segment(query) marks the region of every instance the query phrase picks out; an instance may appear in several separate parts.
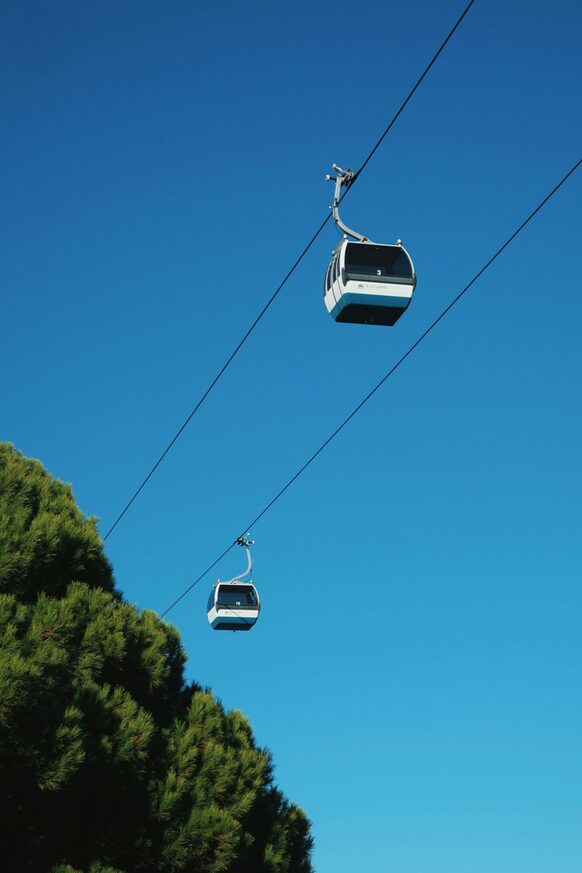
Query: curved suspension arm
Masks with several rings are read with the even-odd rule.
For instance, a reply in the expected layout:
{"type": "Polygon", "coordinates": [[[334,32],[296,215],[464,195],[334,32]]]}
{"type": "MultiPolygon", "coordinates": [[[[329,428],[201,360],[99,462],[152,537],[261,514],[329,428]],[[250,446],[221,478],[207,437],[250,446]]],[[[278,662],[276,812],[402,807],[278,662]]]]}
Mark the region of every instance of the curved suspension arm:
{"type": "Polygon", "coordinates": [[[255,542],[242,536],[237,539],[237,543],[241,546],[245,548],[247,556],[247,567],[245,571],[229,580],[230,583],[234,583],[241,580],[252,572],[252,559],[250,550],[250,546],[255,542]]]}
{"type": "Polygon", "coordinates": [[[332,166],[336,173],[335,177],[328,174],[325,177],[326,181],[335,181],[335,188],[332,209],[332,215],[334,220],[340,231],[358,241],[363,242],[369,241],[367,237],[351,229],[344,224],[339,215],[339,204],[341,197],[341,188],[345,186],[347,188],[351,184],[355,177],[355,173],[350,169],[345,171],[334,163],[332,166]]]}

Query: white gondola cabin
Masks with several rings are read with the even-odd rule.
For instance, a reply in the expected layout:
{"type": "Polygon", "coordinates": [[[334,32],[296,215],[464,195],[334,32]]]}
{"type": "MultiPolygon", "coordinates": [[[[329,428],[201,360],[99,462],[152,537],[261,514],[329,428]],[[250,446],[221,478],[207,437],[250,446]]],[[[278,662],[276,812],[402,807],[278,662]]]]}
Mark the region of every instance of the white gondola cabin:
{"type": "Polygon", "coordinates": [[[208,600],[208,620],[212,628],[216,630],[246,631],[251,629],[258,619],[260,608],[259,596],[256,588],[252,582],[216,582],[208,600]]]}
{"type": "Polygon", "coordinates": [[[260,610],[260,601],[258,592],[252,580],[243,578],[252,572],[252,561],[249,547],[255,543],[246,537],[239,537],[236,542],[246,549],[248,565],[245,571],[227,582],[219,580],[213,587],[207,603],[207,615],[210,626],[215,630],[248,631],[254,626],[258,618],[260,610]]]}
{"type": "Polygon", "coordinates": [[[335,250],[325,276],[324,285],[324,303],[329,313],[337,322],[393,326],[410,304],[416,284],[416,276],[411,258],[399,239],[395,244],[382,244],[373,242],[361,234],[347,227],[339,217],[339,205],[342,186],[348,188],[355,178],[353,170],[344,171],[334,163],[335,177],[327,175],[325,179],[336,182],[332,211],[333,218],[344,237],[335,250]]]}
{"type": "Polygon", "coordinates": [[[328,311],[337,322],[393,326],[410,304],[416,283],[414,268],[409,255],[401,244],[387,245],[343,239],[335,251],[325,276],[324,289],[324,301],[328,311]]]}

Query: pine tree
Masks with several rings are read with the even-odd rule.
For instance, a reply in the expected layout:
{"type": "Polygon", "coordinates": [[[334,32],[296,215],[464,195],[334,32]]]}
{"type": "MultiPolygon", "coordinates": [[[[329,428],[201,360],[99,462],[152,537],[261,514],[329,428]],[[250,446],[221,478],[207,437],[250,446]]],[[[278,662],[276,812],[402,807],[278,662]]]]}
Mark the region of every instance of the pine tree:
{"type": "Polygon", "coordinates": [[[288,802],[273,784],[271,756],[256,746],[248,721],[237,711],[226,712],[209,691],[184,683],[185,655],[176,631],[150,611],[139,612],[118,593],[93,519],[86,519],[77,508],[70,487],[51,478],[38,462],[28,460],[7,444],[0,444],[0,868],[1,872],[50,871],[54,873],[223,873],[311,873],[309,823],[303,811],[288,802]]]}

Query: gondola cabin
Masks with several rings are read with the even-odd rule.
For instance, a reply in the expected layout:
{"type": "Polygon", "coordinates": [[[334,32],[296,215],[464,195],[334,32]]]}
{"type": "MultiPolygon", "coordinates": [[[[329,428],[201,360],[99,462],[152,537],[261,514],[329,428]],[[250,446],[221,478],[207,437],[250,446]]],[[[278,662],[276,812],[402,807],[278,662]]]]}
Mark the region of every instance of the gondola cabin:
{"type": "Polygon", "coordinates": [[[327,310],[337,322],[392,326],[406,310],[412,298],[416,283],[416,276],[410,256],[400,243],[393,245],[372,243],[368,241],[354,241],[344,238],[336,249],[326,273],[324,284],[324,300],[327,310]]]}
{"type": "Polygon", "coordinates": [[[219,581],[214,586],[208,600],[207,610],[208,620],[213,630],[249,631],[257,621],[260,609],[259,595],[253,583],[240,581],[224,582],[219,581]]]}

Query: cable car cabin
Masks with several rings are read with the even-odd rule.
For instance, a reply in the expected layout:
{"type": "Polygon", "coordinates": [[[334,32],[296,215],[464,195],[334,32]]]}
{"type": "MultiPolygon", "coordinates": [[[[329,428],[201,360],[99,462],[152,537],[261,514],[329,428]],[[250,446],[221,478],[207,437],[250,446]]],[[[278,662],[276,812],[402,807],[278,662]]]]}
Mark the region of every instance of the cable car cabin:
{"type": "Polygon", "coordinates": [[[260,605],[258,593],[253,583],[236,581],[237,582],[217,582],[210,595],[207,608],[208,619],[211,626],[214,630],[247,631],[251,629],[257,621],[260,609],[260,605]]]}
{"type": "Polygon", "coordinates": [[[402,244],[390,245],[353,241],[344,238],[336,248],[326,274],[324,285],[324,300],[327,310],[337,322],[393,326],[404,312],[411,301],[416,283],[416,277],[411,259],[402,244]]]}

